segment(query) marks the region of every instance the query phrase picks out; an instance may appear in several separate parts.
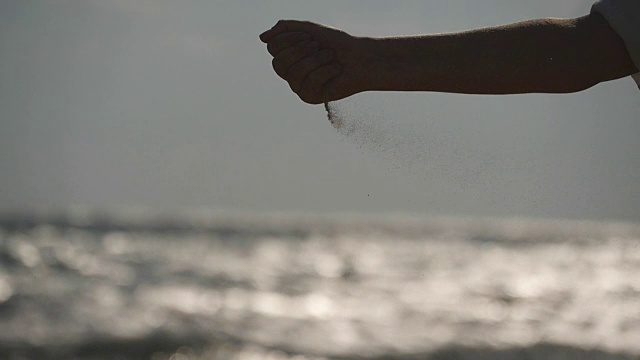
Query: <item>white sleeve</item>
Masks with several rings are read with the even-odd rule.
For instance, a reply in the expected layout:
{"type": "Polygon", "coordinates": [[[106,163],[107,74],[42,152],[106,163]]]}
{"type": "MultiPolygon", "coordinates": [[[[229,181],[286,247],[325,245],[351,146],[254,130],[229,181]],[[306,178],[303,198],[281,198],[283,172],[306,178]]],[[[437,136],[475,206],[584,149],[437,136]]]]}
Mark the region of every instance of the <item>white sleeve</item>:
{"type": "MultiPolygon", "coordinates": [[[[593,5],[592,12],[596,12],[600,14],[608,21],[610,25],[620,36],[624,41],[629,52],[637,68],[640,69],[640,0],[600,0],[593,5]]],[[[640,88],[640,73],[633,76],[640,88]]]]}

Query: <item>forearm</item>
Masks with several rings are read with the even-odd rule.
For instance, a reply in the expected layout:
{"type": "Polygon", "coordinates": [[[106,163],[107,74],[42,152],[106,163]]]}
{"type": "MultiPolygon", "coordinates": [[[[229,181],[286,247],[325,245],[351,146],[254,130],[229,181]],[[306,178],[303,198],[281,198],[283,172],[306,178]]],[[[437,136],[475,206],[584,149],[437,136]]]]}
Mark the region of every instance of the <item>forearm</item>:
{"type": "Polygon", "coordinates": [[[629,57],[623,42],[599,15],[592,15],[576,19],[544,19],[459,33],[396,38],[362,39],[370,43],[371,57],[368,65],[373,75],[368,86],[370,90],[411,91],[428,91],[482,94],[557,93],[575,92],[586,89],[598,83],[630,75],[638,71],[629,57]]]}

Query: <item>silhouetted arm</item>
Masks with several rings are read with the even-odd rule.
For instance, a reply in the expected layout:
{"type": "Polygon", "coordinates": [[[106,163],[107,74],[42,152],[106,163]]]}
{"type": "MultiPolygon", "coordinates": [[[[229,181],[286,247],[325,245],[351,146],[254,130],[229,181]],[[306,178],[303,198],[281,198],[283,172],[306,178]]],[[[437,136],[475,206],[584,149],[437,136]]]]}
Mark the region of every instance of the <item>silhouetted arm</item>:
{"type": "Polygon", "coordinates": [[[601,16],[596,14],[576,19],[540,19],[504,26],[475,30],[462,33],[403,38],[380,39],[374,40],[376,72],[381,74],[379,81],[371,86],[373,90],[433,91],[478,94],[553,93],[564,93],[581,91],[602,82],[627,76],[638,72],[626,50],[624,43],[601,16]]]}
{"type": "Polygon", "coordinates": [[[624,42],[601,16],[596,13],[576,19],[543,19],[456,33],[390,38],[355,37],[339,30],[308,22],[282,21],[260,36],[274,57],[273,66],[277,73],[290,84],[303,101],[314,104],[340,99],[364,91],[429,91],[476,94],[563,93],[581,91],[599,83],[631,75],[638,72],[626,49],[624,42]]]}

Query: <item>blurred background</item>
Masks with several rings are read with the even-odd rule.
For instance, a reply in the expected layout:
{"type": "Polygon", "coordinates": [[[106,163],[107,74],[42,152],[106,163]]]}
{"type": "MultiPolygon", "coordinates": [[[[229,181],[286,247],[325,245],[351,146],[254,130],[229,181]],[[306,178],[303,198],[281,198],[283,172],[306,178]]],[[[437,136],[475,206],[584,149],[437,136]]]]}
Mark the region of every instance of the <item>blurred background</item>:
{"type": "Polygon", "coordinates": [[[0,2],[0,184],[0,357],[12,359],[269,358],[520,358],[638,358],[640,329],[640,283],[635,275],[640,269],[640,196],[639,91],[631,78],[606,83],[574,95],[475,96],[425,93],[416,94],[365,93],[333,105],[361,133],[354,137],[339,133],[329,125],[323,107],[304,105],[272,71],[270,57],[257,36],[283,18],[311,20],[340,28],[357,35],[384,36],[456,31],[544,17],[576,17],[589,13],[591,0],[544,1],[325,1],[5,0],[0,2]]]}

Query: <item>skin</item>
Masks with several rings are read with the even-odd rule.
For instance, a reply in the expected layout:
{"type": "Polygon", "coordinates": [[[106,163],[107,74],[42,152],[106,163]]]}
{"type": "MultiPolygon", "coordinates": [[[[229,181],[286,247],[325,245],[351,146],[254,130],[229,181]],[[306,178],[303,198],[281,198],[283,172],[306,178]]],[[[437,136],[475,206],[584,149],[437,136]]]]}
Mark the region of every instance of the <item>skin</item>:
{"type": "Polygon", "coordinates": [[[390,38],[374,38],[353,36],[341,30],[309,22],[289,20],[280,20],[274,27],[259,36],[273,58],[272,64],[275,71],[305,103],[318,104],[345,98],[364,91],[427,91],[474,94],[569,93],[585,90],[599,83],[625,77],[638,72],[622,40],[601,15],[592,14],[574,19],[541,19],[456,33],[390,38]]]}

